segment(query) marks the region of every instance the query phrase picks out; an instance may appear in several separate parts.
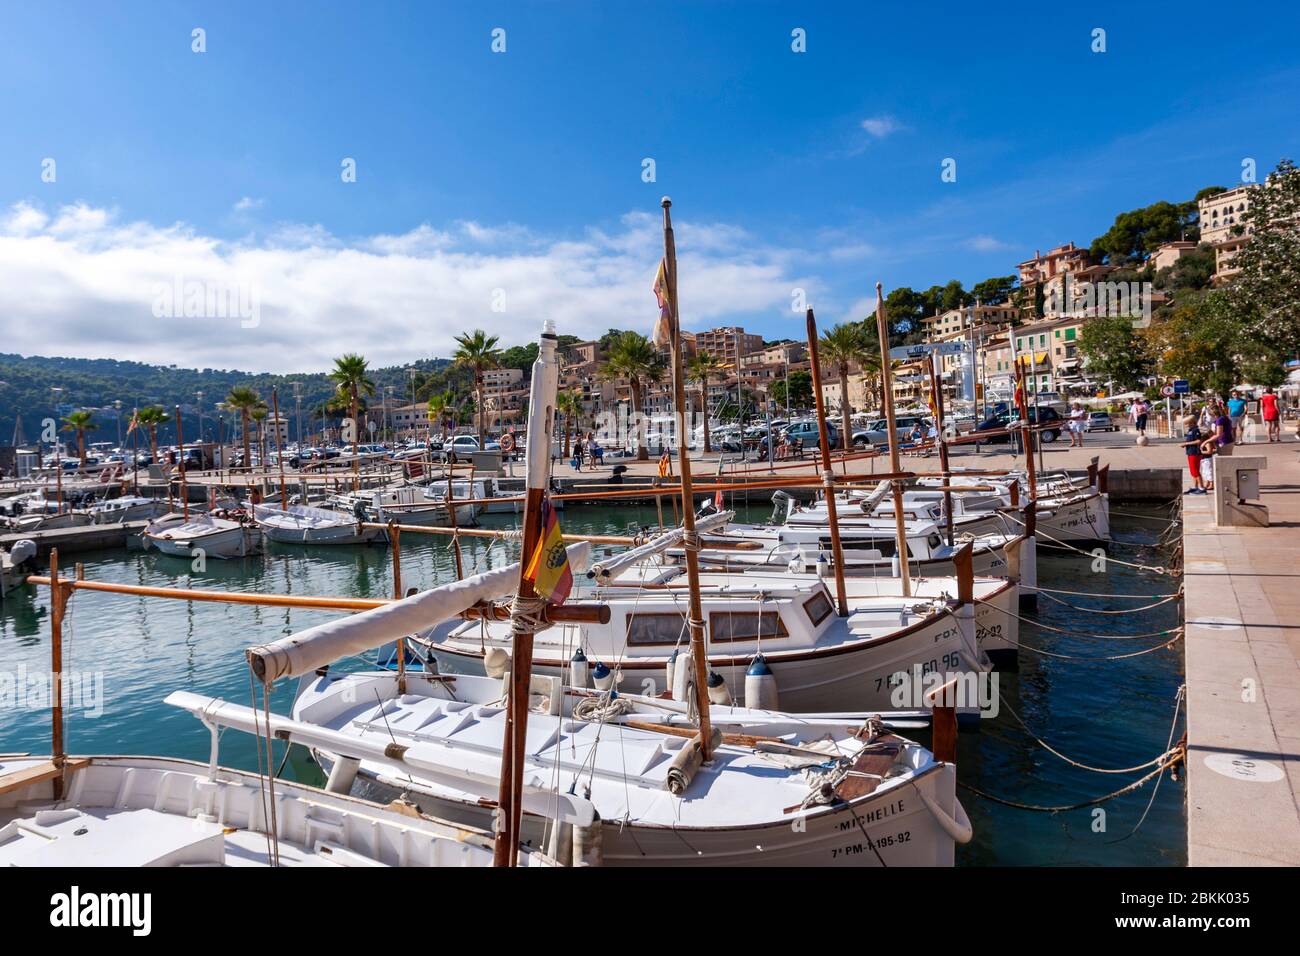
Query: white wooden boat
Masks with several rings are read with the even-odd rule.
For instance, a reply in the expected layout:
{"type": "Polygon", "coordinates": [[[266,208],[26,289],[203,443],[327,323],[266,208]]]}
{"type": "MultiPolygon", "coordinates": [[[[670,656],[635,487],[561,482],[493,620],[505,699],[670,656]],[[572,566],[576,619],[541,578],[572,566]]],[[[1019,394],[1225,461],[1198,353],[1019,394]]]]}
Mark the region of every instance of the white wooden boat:
{"type": "MultiPolygon", "coordinates": [[[[262,776],[217,765],[217,730],[222,726],[249,727],[257,717],[249,708],[182,692],[167,700],[192,712],[213,731],[212,759],[208,764],[173,758],[138,756],[68,757],[62,796],[55,797],[56,768],[47,757],[0,757],[0,867],[207,866],[262,867],[273,864],[268,789],[262,776]]],[[[489,866],[493,860],[491,835],[424,816],[408,805],[384,805],[278,778],[274,782],[275,866],[489,866]]],[[[551,861],[538,853],[524,853],[522,865],[548,865],[551,861]]],[[[316,728],[303,728],[319,743],[316,728]]]]}
{"type": "MultiPolygon", "coordinates": [[[[523,779],[536,788],[549,787],[557,803],[576,791],[591,801],[603,822],[599,841],[605,866],[952,866],[955,843],[969,840],[972,828],[955,794],[955,766],[934,760],[929,751],[857,713],[807,717],[715,706],[709,710],[716,730],[724,733],[708,765],[691,767],[695,728],[682,703],[620,696],[612,705],[610,697],[564,687],[559,678],[533,677],[523,779]]],[[[364,758],[350,767],[359,777],[356,790],[382,798],[403,792],[429,812],[473,826],[487,826],[493,808],[474,791],[461,788],[454,774],[490,778],[500,774],[504,716],[501,679],[460,675],[407,673],[405,693],[398,692],[396,675],[388,671],[305,676],[293,708],[294,720],[327,728],[372,746],[422,747],[437,758],[439,773],[394,773],[364,758]]],[[[543,813],[525,807],[522,833],[524,841],[543,848],[559,842],[543,801],[543,813]]],[[[318,761],[333,772],[348,750],[314,749],[318,761]]]]}
{"type": "Polygon", "coordinates": [[[8,551],[0,550],[0,599],[8,595],[23,584],[27,575],[37,573],[36,560],[37,549],[34,541],[24,539],[15,542],[8,551]]]}
{"type": "Polygon", "coordinates": [[[191,558],[200,550],[207,557],[230,559],[243,557],[262,552],[262,535],[257,526],[231,519],[215,517],[204,513],[194,513],[187,518],[175,512],[157,519],[145,527],[142,538],[147,548],[151,546],[168,555],[191,558]]]}
{"type": "MultiPolygon", "coordinates": [[[[395,521],[401,524],[421,526],[436,526],[448,524],[449,518],[443,497],[428,497],[424,489],[414,485],[403,485],[398,487],[383,490],[350,492],[332,496],[328,500],[329,505],[347,513],[364,515],[366,521],[379,522],[395,521]]],[[[472,504],[457,507],[456,518],[458,524],[470,524],[477,512],[472,504]]]]}
{"type": "Polygon", "coordinates": [[[290,505],[287,509],[257,505],[254,511],[256,524],[269,540],[279,543],[305,545],[352,545],[367,544],[384,539],[385,533],[382,529],[363,527],[364,511],[360,518],[354,513],[305,505],[290,505]]]}
{"type": "MultiPolygon", "coordinates": [[[[918,579],[913,596],[901,597],[901,580],[890,578],[852,578],[848,617],[839,617],[827,583],[813,575],[748,573],[699,575],[710,669],[720,675],[733,694],[738,692],[754,659],[761,653],[775,677],[781,709],[793,712],[894,708],[893,688],[916,671],[960,674],[990,670],[993,665],[984,648],[1007,651],[1018,641],[1017,586],[1008,579],[976,578],[974,619],[964,627],[954,578],[918,579]]],[[[624,573],[608,587],[585,588],[575,596],[609,606],[610,624],[558,624],[535,636],[534,674],[563,676],[576,650],[610,668],[632,690],[652,695],[667,689],[669,666],[687,646],[687,589],[682,568],[643,565],[624,573]]],[[[509,622],[475,621],[432,630],[416,638],[457,671],[479,670],[489,649],[498,655],[511,647],[509,622]]]]}
{"type": "Polygon", "coordinates": [[[121,523],[140,520],[150,520],[161,516],[169,511],[167,502],[161,499],[138,496],[123,496],[98,502],[83,511],[89,516],[91,523],[98,524],[121,523]]]}

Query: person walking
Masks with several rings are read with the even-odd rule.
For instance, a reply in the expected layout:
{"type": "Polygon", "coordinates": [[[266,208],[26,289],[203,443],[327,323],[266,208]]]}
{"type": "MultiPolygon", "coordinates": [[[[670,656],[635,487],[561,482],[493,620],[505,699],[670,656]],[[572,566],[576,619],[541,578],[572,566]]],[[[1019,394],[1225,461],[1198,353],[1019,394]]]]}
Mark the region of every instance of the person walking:
{"type": "Polygon", "coordinates": [[[1202,477],[1200,465],[1202,457],[1200,447],[1205,437],[1198,426],[1196,416],[1188,415],[1183,419],[1184,429],[1184,439],[1181,443],[1185,450],[1189,469],[1192,476],[1193,486],[1186,494],[1206,494],[1205,482],[1202,477]]]}
{"type": "Polygon", "coordinates": [[[1149,410],[1149,407],[1143,398],[1139,397],[1132,402],[1129,411],[1129,416],[1134,425],[1136,431],[1141,438],[1145,438],[1145,432],[1149,410]]]}
{"type": "Polygon", "coordinates": [[[1244,437],[1242,430],[1247,408],[1247,402],[1238,390],[1233,390],[1227,403],[1227,414],[1231,421],[1234,437],[1238,439],[1244,437]]]}
{"type": "Polygon", "coordinates": [[[1083,439],[1085,418],[1086,414],[1079,402],[1074,402],[1069,415],[1070,447],[1083,447],[1083,439]]]}
{"type": "Polygon", "coordinates": [[[1261,414],[1266,427],[1268,443],[1281,442],[1280,413],[1278,398],[1272,387],[1267,387],[1260,400],[1261,414]]]}

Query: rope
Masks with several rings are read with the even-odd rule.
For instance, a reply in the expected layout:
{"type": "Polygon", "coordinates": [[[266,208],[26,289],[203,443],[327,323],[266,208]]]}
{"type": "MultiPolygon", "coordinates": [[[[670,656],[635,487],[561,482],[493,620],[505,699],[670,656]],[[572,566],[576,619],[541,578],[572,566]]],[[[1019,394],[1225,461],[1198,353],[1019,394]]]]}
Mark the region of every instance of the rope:
{"type": "Polygon", "coordinates": [[[1020,803],[995,796],[963,782],[959,779],[957,783],[959,787],[982,798],[1001,805],[1020,810],[1055,813],[1081,809],[1103,803],[1138,789],[1149,780],[1163,773],[1168,767],[1181,762],[1181,756],[1162,763],[1157,769],[1124,787],[1105,795],[1070,805],[1046,806],[1020,803]]]}
{"type": "Polygon", "coordinates": [[[1020,589],[1025,590],[1030,590],[1043,593],[1066,594],[1076,596],[1108,598],[1146,599],[1155,598],[1170,597],[1181,594],[1181,586],[1179,592],[1150,594],[1134,594],[1095,592],[1086,592],[1052,588],[1048,588],[1032,585],[1021,584],[1020,589]]]}
{"type": "MultiPolygon", "coordinates": [[[[1167,747],[1165,752],[1150,760],[1132,767],[1111,769],[1089,766],[1066,756],[1054,748],[1032,731],[1018,714],[1007,704],[1005,696],[999,692],[1000,705],[1008,711],[1024,731],[1040,746],[1063,761],[1076,768],[1103,774],[1116,774],[1135,773],[1166,761],[1178,751],[1167,747]]],[[[1175,727],[1186,687],[1180,687],[1176,697],[1176,705],[1174,717],[1175,727]]]]}
{"type": "MultiPolygon", "coordinates": [[[[1174,569],[1161,566],[1152,566],[1129,562],[1107,555],[1105,560],[1110,563],[1165,575],[1173,575],[1177,573],[1174,569]]],[[[1060,549],[1069,550],[1090,557],[1094,557],[1093,552],[1086,551],[1069,544],[1041,530],[1036,530],[1035,534],[1056,543],[1053,545],[1044,545],[1044,547],[1056,547],[1060,549]]],[[[1025,527],[1024,521],[1011,514],[1005,514],[1004,517],[1025,527]]]]}
{"type": "Polygon", "coordinates": [[[1013,640],[1008,637],[1002,639],[1016,647],[1042,656],[1056,659],[1089,662],[1098,662],[1120,660],[1136,657],[1171,647],[1183,636],[1180,628],[1178,633],[1168,641],[1139,651],[1117,655],[1086,656],[1062,654],[1027,645],[1013,640]]]}
{"type": "Polygon", "coordinates": [[[1059,627],[1025,617],[1013,611],[997,608],[999,612],[1023,622],[1045,630],[1077,637],[1112,640],[1148,639],[1173,634],[1182,634],[1182,625],[1159,631],[1128,635],[1113,635],[1089,633],[1059,627]]]}
{"type": "Polygon", "coordinates": [[[1180,599],[1184,595],[1181,586],[1179,591],[1153,603],[1126,609],[1108,609],[1092,608],[1076,605],[1047,593],[1043,596],[1056,603],[1071,609],[1083,612],[1108,615],[1130,614],[1149,610],[1180,599]]]}
{"type": "Polygon", "coordinates": [[[545,618],[546,599],[537,596],[525,597],[517,593],[511,604],[511,623],[512,631],[517,634],[534,634],[546,629],[549,625],[545,618]]]}

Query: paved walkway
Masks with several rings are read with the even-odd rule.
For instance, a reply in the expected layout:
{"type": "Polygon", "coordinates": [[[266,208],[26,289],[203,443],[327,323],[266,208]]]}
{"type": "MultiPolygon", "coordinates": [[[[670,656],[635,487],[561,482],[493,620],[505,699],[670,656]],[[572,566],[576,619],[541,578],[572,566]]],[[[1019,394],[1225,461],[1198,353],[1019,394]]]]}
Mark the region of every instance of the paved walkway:
{"type": "Polygon", "coordinates": [[[1266,455],[1269,467],[1260,474],[1262,502],[1270,509],[1270,528],[1214,528],[1210,497],[1184,497],[1186,668],[1188,692],[1188,856],[1190,865],[1300,865],[1300,665],[1300,444],[1290,440],[1282,444],[1240,445],[1236,455],[1266,455]]]}

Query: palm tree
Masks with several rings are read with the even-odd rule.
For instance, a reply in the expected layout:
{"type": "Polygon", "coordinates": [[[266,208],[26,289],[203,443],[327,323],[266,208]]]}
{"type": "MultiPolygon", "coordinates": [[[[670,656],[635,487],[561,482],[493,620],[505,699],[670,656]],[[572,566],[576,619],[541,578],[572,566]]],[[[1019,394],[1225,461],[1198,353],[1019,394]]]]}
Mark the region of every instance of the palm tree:
{"type": "Polygon", "coordinates": [[[256,429],[257,440],[259,451],[259,461],[264,467],[267,461],[267,453],[265,433],[263,424],[268,417],[271,410],[264,400],[260,400],[257,404],[250,409],[249,416],[252,420],[256,429]]]}
{"type": "Polygon", "coordinates": [[[69,413],[63,420],[63,431],[72,431],[76,433],[80,462],[80,471],[85,472],[87,465],[87,461],[85,445],[85,433],[90,430],[95,430],[97,426],[93,421],[93,413],[86,410],[77,410],[69,413]]]}
{"type": "Polygon", "coordinates": [[[698,352],[691,359],[688,366],[688,378],[698,383],[703,411],[703,449],[706,454],[711,452],[709,425],[708,387],[713,376],[721,372],[725,366],[709,352],[698,352]]]}
{"type": "Polygon", "coordinates": [[[151,459],[154,463],[158,463],[157,444],[157,431],[158,427],[170,420],[170,416],[161,405],[152,405],[139,409],[134,416],[137,426],[145,428],[148,432],[149,438],[151,459]]]}
{"type": "Polygon", "coordinates": [[[428,408],[427,417],[429,422],[434,423],[439,427],[441,435],[445,440],[448,419],[454,410],[454,398],[450,392],[446,391],[432,396],[428,399],[428,408]]]}
{"type": "Polygon", "coordinates": [[[819,342],[820,355],[836,367],[841,385],[841,448],[847,451],[851,444],[851,412],[848,394],[848,377],[850,364],[862,364],[868,362],[871,354],[869,341],[860,324],[856,323],[838,324],[825,332],[819,342]]]}
{"type": "Polygon", "coordinates": [[[249,433],[250,414],[262,401],[257,391],[250,386],[234,386],[225,399],[227,406],[238,411],[240,415],[243,450],[243,463],[245,468],[251,467],[251,453],[249,433]]]}
{"type": "MultiPolygon", "coordinates": [[[[622,378],[629,380],[634,414],[640,415],[642,407],[642,387],[645,382],[659,382],[663,373],[663,362],[653,345],[645,336],[633,331],[628,331],[620,334],[610,345],[607,360],[602,368],[602,375],[612,379],[622,378]]],[[[648,449],[641,443],[642,430],[637,427],[637,460],[644,461],[649,459],[648,449]]]]}
{"type": "Polygon", "coordinates": [[[328,375],[337,385],[337,392],[350,398],[350,416],[352,424],[352,442],[354,485],[356,484],[359,471],[358,449],[359,413],[358,406],[361,395],[373,396],[375,392],[375,385],[368,377],[368,361],[358,354],[348,353],[335,360],[335,367],[328,375]]]}
{"type": "Polygon", "coordinates": [[[479,447],[485,449],[484,398],[484,371],[498,367],[502,353],[497,347],[498,337],[487,335],[482,329],[477,329],[472,332],[459,335],[455,339],[459,346],[453,356],[455,363],[474,372],[475,401],[477,408],[477,427],[479,447]]]}
{"type": "Polygon", "coordinates": [[[567,459],[570,455],[573,426],[581,414],[582,410],[581,398],[577,393],[568,391],[558,393],[556,407],[557,411],[564,415],[565,423],[563,457],[567,459]]]}

